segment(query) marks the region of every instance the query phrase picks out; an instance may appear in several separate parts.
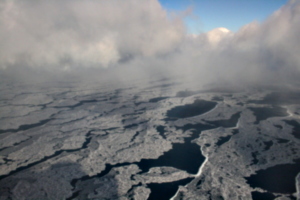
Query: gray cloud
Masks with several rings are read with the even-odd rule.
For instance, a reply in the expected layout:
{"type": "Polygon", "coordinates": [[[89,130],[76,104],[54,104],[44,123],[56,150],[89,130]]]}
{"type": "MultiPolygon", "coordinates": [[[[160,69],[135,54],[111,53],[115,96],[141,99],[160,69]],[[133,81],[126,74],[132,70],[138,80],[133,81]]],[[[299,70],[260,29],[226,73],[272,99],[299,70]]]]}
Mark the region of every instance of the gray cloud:
{"type": "Polygon", "coordinates": [[[26,71],[30,73],[34,71],[47,71],[53,73],[64,71],[70,72],[85,72],[94,69],[101,74],[104,67],[117,79],[122,79],[126,77],[146,76],[152,73],[179,75],[190,80],[196,80],[201,83],[229,81],[235,83],[292,83],[298,76],[300,67],[300,25],[300,0],[294,0],[290,1],[261,24],[254,22],[243,27],[236,33],[229,32],[224,29],[218,29],[195,36],[187,35],[182,20],[178,17],[168,18],[167,14],[157,0],[98,0],[63,0],[43,1],[21,0],[5,0],[0,3],[0,68],[4,71],[26,71]]]}

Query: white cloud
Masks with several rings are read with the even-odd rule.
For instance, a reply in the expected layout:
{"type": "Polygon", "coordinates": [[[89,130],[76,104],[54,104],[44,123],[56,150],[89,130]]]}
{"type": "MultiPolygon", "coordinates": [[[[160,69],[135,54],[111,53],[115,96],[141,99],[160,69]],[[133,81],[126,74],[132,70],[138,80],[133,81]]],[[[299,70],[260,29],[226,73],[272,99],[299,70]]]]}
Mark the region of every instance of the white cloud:
{"type": "Polygon", "coordinates": [[[229,33],[230,35],[230,30],[229,30],[226,28],[220,27],[222,28],[217,28],[212,30],[207,33],[206,33],[208,41],[213,45],[217,45],[221,40],[228,36],[229,33]]]}
{"type": "Polygon", "coordinates": [[[6,0],[1,2],[0,17],[1,40],[0,41],[0,65],[3,67],[25,64],[31,67],[52,67],[59,68],[65,65],[73,66],[96,67],[107,67],[114,64],[125,55],[134,55],[151,56],[165,53],[173,49],[179,42],[183,35],[183,24],[178,20],[168,20],[166,12],[162,8],[156,0],[145,1],[133,0],[119,1],[121,0],[112,0],[108,1],[102,0],[97,1],[91,0],[63,0],[43,1],[21,0],[6,0]]]}
{"type": "Polygon", "coordinates": [[[164,74],[178,74],[202,83],[218,81],[228,81],[242,83],[269,83],[277,81],[288,83],[293,81],[292,76],[298,76],[300,68],[300,0],[292,0],[262,23],[253,22],[243,27],[237,32],[233,33],[224,28],[214,30],[210,32],[191,37],[185,31],[184,25],[180,17],[169,20],[166,12],[161,6],[157,0],[61,0],[43,1],[21,0],[5,0],[0,3],[0,68],[15,69],[46,69],[54,72],[62,70],[70,71],[108,68],[118,72],[123,76],[136,77],[153,73],[164,74]]]}

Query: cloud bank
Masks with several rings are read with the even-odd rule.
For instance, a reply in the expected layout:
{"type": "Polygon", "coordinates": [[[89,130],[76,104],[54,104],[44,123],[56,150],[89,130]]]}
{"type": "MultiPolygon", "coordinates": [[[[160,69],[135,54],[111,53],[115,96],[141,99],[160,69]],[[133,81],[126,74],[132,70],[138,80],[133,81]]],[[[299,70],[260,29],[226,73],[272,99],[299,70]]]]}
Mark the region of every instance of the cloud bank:
{"type": "Polygon", "coordinates": [[[21,0],[6,0],[1,2],[0,6],[1,10],[0,19],[1,39],[0,60],[2,68],[18,65],[26,65],[30,67],[55,67],[61,69],[66,69],[74,67],[100,67],[105,68],[131,56],[152,56],[165,53],[171,51],[181,39],[183,37],[184,29],[182,22],[178,20],[167,20],[167,14],[156,0],[147,1],[133,0],[112,0],[108,1],[104,0],[63,0],[43,1],[21,0]]]}
{"type": "Polygon", "coordinates": [[[157,0],[97,0],[61,0],[43,1],[21,0],[3,0],[0,4],[0,67],[2,72],[9,71],[42,71],[56,73],[97,69],[100,74],[104,68],[130,76],[153,73],[168,74],[178,74],[204,83],[218,81],[227,81],[253,83],[291,82],[297,79],[300,69],[300,0],[294,0],[290,1],[261,24],[255,22],[243,26],[236,34],[222,27],[199,35],[188,35],[180,15],[170,18],[157,0]]]}

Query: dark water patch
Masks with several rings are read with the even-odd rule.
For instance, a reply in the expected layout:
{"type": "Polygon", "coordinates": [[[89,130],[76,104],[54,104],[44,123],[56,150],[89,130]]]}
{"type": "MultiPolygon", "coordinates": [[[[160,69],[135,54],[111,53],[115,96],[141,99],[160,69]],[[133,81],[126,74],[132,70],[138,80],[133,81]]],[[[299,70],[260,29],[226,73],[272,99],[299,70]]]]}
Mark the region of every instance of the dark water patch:
{"type": "Polygon", "coordinates": [[[284,108],[276,106],[277,107],[250,107],[249,110],[251,110],[255,116],[256,118],[256,122],[255,120],[254,124],[259,124],[259,122],[267,119],[271,117],[283,117],[288,116],[287,110],[284,108]]]}
{"type": "Polygon", "coordinates": [[[170,97],[156,97],[158,98],[153,98],[148,101],[151,103],[156,103],[165,99],[168,99],[170,97]]]}
{"type": "Polygon", "coordinates": [[[90,103],[94,103],[106,101],[107,100],[84,100],[82,101],[81,101],[78,103],[74,105],[70,106],[63,106],[66,108],[75,109],[73,108],[79,107],[85,104],[90,103]]]}
{"type": "Polygon", "coordinates": [[[295,178],[300,171],[300,159],[295,161],[295,163],[291,164],[285,164],[279,165],[262,170],[257,171],[256,174],[249,176],[251,177],[246,177],[247,183],[253,188],[258,187],[271,192],[278,193],[288,194],[292,194],[296,192],[295,182],[295,178]]]}
{"type": "Polygon", "coordinates": [[[140,97],[138,95],[134,95],[132,99],[132,100],[136,100],[140,97]]]}
{"type": "Polygon", "coordinates": [[[163,139],[166,139],[165,132],[165,127],[160,125],[161,126],[156,127],[157,132],[158,132],[163,139]]]}
{"type": "Polygon", "coordinates": [[[273,126],[282,130],[284,128],[280,125],[275,125],[273,126]]]}
{"type": "Polygon", "coordinates": [[[273,141],[267,141],[263,143],[265,144],[265,146],[264,150],[266,151],[270,149],[272,147],[273,143],[273,141]]]}
{"type": "Polygon", "coordinates": [[[122,117],[134,116],[139,115],[144,113],[142,112],[133,112],[135,113],[123,114],[122,117]]]}
{"type": "Polygon", "coordinates": [[[253,200],[273,200],[277,197],[271,193],[263,193],[255,191],[251,193],[252,199],[253,200]]]}
{"type": "MultiPolygon", "coordinates": [[[[109,102],[108,104],[116,105],[120,103],[118,102],[109,102]]],[[[112,111],[113,111],[113,110],[112,109],[112,111]]]]}
{"type": "Polygon", "coordinates": [[[144,103],[148,103],[146,102],[135,102],[134,105],[137,106],[138,106],[144,103]]]}
{"type": "Polygon", "coordinates": [[[224,98],[216,96],[211,99],[214,101],[224,101],[224,98]]]}
{"type": "Polygon", "coordinates": [[[200,188],[199,187],[205,180],[206,179],[202,176],[198,181],[197,179],[199,178],[194,179],[197,180],[197,183],[195,184],[196,188],[200,188]]]}
{"type": "Polygon", "coordinates": [[[235,135],[239,133],[239,130],[237,129],[233,129],[232,133],[234,134],[232,135],[235,135]]]}
{"type": "Polygon", "coordinates": [[[100,130],[104,131],[109,131],[118,129],[120,127],[112,127],[111,128],[103,129],[100,130]]]}
{"type": "Polygon", "coordinates": [[[295,138],[300,139],[300,125],[297,121],[293,120],[285,120],[285,122],[289,125],[293,126],[293,130],[292,134],[295,138]]]}
{"type": "Polygon", "coordinates": [[[93,103],[104,102],[108,101],[107,99],[104,99],[100,100],[84,100],[80,101],[77,103],[73,105],[59,106],[53,106],[53,108],[66,108],[73,109],[77,107],[79,107],[85,104],[89,103],[93,103]]]}
{"type": "Polygon", "coordinates": [[[67,198],[66,199],[66,200],[70,200],[74,199],[78,197],[81,191],[82,190],[80,190],[75,192],[72,194],[73,195],[67,198]]]}
{"type": "MultiPolygon", "coordinates": [[[[109,101],[115,100],[121,97],[118,95],[114,95],[108,98],[109,101]]],[[[119,102],[114,102],[117,103],[119,102]]]]}
{"type": "Polygon", "coordinates": [[[230,119],[223,120],[209,121],[204,120],[204,121],[217,127],[222,127],[226,128],[235,127],[237,124],[240,117],[241,112],[239,112],[237,113],[233,115],[232,115],[230,119]]]}
{"type": "Polygon", "coordinates": [[[132,124],[124,126],[124,129],[130,129],[134,127],[137,127],[139,125],[137,124],[132,124]]]}
{"type": "Polygon", "coordinates": [[[149,197],[148,200],[168,200],[173,197],[176,193],[179,187],[185,185],[189,183],[194,179],[192,178],[189,178],[185,179],[168,183],[151,183],[146,185],[150,188],[151,192],[149,197]]]}
{"type": "Polygon", "coordinates": [[[257,158],[258,155],[260,155],[258,151],[254,151],[256,152],[252,152],[252,154],[251,154],[253,158],[252,161],[251,165],[257,165],[259,161],[257,158]]]}
{"type": "MultiPolygon", "coordinates": [[[[6,158],[2,158],[2,159],[4,162],[4,164],[7,164],[11,162],[14,162],[14,160],[6,158]]],[[[2,164],[3,164],[3,163],[2,162],[2,164]]]]}
{"type": "Polygon", "coordinates": [[[19,126],[19,128],[17,129],[12,129],[0,130],[0,134],[9,132],[13,133],[21,131],[25,131],[29,129],[35,128],[43,125],[51,121],[52,120],[54,119],[46,119],[34,124],[28,124],[19,126]]]}
{"type": "Polygon", "coordinates": [[[220,138],[216,144],[217,146],[221,146],[222,145],[230,140],[232,136],[230,135],[225,137],[220,137],[220,138]]]}
{"type": "Polygon", "coordinates": [[[139,123],[130,124],[125,126],[124,125],[124,129],[130,129],[134,127],[136,127],[140,125],[148,122],[149,120],[145,121],[143,121],[139,123]]]}
{"type": "Polygon", "coordinates": [[[240,103],[238,103],[235,105],[244,106],[244,103],[238,102],[240,103]]]}
{"type": "Polygon", "coordinates": [[[288,143],[290,140],[279,138],[276,139],[278,143],[288,143]]]}
{"type": "Polygon", "coordinates": [[[299,104],[300,100],[300,92],[274,92],[272,93],[267,95],[261,100],[253,100],[247,102],[249,103],[262,104],[279,105],[280,105],[299,104]]]}
{"type": "Polygon", "coordinates": [[[142,171],[143,172],[148,172],[150,168],[155,167],[161,167],[165,166],[172,167],[182,170],[189,172],[187,173],[196,174],[205,159],[205,158],[202,154],[200,148],[201,147],[194,143],[190,143],[186,142],[187,143],[177,143],[173,144],[173,148],[169,151],[164,153],[163,155],[156,159],[143,159],[137,164],[142,171]]]}
{"type": "Polygon", "coordinates": [[[139,133],[138,130],[132,138],[130,142],[133,142],[140,133],[140,132],[139,133]]]}
{"type": "Polygon", "coordinates": [[[180,91],[176,93],[176,97],[187,97],[200,93],[200,91],[192,91],[187,90],[183,91],[180,91]]]}
{"type": "Polygon", "coordinates": [[[203,114],[213,109],[217,104],[218,103],[209,101],[201,100],[195,100],[194,103],[185,105],[183,106],[179,106],[175,107],[168,111],[167,112],[167,117],[173,119],[184,118],[191,117],[203,114]]]}
{"type": "MultiPolygon", "coordinates": [[[[128,199],[129,200],[135,200],[134,196],[135,194],[134,193],[134,189],[136,189],[138,187],[142,186],[142,183],[138,183],[140,184],[132,185],[132,186],[128,191],[126,195],[128,199]]],[[[130,179],[133,180],[135,179],[130,179]]]]}
{"type": "Polygon", "coordinates": [[[144,89],[146,90],[151,89],[162,88],[166,88],[171,86],[178,85],[178,83],[172,83],[168,84],[164,84],[155,86],[148,87],[144,89]]]}
{"type": "Polygon", "coordinates": [[[122,124],[126,124],[127,121],[132,121],[138,119],[138,116],[134,116],[136,117],[132,117],[130,118],[124,119],[120,122],[122,122],[122,124]]]}
{"type": "MultiPolygon", "coordinates": [[[[0,149],[0,152],[4,150],[10,148],[8,147],[4,147],[0,149]]],[[[13,146],[15,146],[14,144],[13,146]]]]}
{"type": "MultiPolygon", "coordinates": [[[[89,131],[86,135],[86,140],[82,145],[81,149],[85,149],[88,148],[89,143],[90,144],[92,137],[91,138],[92,132],[93,131],[89,131]]],[[[75,151],[80,150],[78,149],[76,150],[75,148],[75,151]]]]}

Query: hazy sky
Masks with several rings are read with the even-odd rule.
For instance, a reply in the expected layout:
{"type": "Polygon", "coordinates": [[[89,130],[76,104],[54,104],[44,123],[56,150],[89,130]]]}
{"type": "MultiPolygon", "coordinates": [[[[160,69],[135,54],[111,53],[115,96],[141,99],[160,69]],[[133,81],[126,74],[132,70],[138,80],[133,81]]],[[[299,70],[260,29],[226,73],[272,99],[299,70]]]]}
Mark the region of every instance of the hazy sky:
{"type": "Polygon", "coordinates": [[[246,24],[256,21],[262,22],[275,11],[285,4],[286,4],[288,0],[160,0],[162,6],[170,12],[175,11],[181,11],[189,8],[193,9],[193,17],[187,17],[185,20],[189,29],[189,33],[193,33],[206,32],[219,27],[223,27],[227,28],[232,31],[237,31],[241,27],[246,24]]]}

